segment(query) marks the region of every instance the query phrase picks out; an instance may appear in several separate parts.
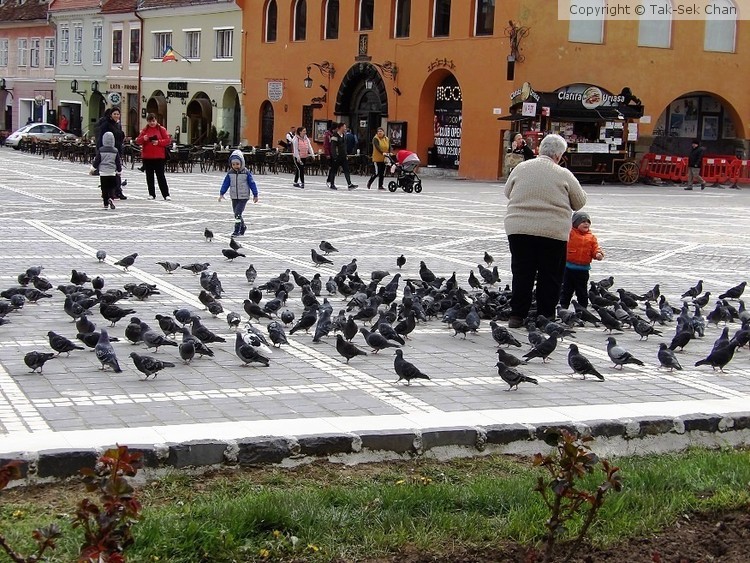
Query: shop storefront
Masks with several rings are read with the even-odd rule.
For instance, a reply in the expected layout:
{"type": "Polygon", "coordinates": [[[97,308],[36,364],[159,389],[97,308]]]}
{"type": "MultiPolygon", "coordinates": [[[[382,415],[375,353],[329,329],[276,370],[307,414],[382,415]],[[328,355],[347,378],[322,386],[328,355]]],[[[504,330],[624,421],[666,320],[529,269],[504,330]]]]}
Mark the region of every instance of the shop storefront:
{"type": "Polygon", "coordinates": [[[632,185],[638,178],[638,166],[635,160],[635,145],[638,138],[638,122],[643,115],[643,106],[638,98],[633,95],[629,88],[623,88],[619,94],[615,94],[595,85],[578,83],[565,86],[552,92],[535,92],[529,83],[525,83],[523,87],[511,94],[511,114],[500,118],[513,122],[512,133],[520,132],[535,151],[544,134],[557,133],[564,137],[568,143],[568,150],[561,163],[568,168],[581,179],[596,180],[610,180],[632,185]]]}

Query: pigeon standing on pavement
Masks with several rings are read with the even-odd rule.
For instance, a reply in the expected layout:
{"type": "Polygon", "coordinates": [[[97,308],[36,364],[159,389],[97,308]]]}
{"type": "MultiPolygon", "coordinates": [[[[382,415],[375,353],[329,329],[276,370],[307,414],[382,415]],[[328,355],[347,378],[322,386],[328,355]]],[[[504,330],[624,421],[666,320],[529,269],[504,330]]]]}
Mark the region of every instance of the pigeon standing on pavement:
{"type": "Polygon", "coordinates": [[[50,345],[58,354],[65,353],[69,356],[71,351],[76,350],[84,350],[85,348],[76,344],[67,338],[52,331],[48,331],[47,335],[49,340],[50,345]]]}
{"type": "Polygon", "coordinates": [[[405,264],[407,260],[403,254],[402,254],[396,259],[396,263],[399,269],[401,269],[405,264]]]}
{"type": "Polygon", "coordinates": [[[150,375],[154,375],[155,379],[159,371],[168,367],[175,367],[175,364],[170,362],[159,360],[151,356],[144,355],[142,356],[132,351],[129,356],[131,357],[136,368],[145,375],[146,380],[150,375]]]}
{"type": "Polygon", "coordinates": [[[333,264],[333,262],[329,259],[319,253],[315,249],[311,249],[311,258],[316,267],[324,264],[333,264]]]}
{"type": "Polygon", "coordinates": [[[256,348],[244,342],[242,335],[238,332],[236,335],[235,348],[235,352],[238,358],[246,365],[253,363],[258,363],[266,367],[268,367],[270,363],[269,359],[261,354],[256,348]]]}
{"type": "Polygon", "coordinates": [[[363,350],[362,350],[354,344],[345,340],[343,336],[340,333],[336,338],[336,349],[338,353],[346,359],[346,363],[348,364],[349,360],[359,355],[369,355],[363,350]]]}
{"type": "Polygon", "coordinates": [[[618,345],[615,338],[611,336],[607,338],[607,352],[610,358],[615,365],[615,369],[618,365],[621,370],[624,364],[634,364],[644,366],[643,362],[636,358],[624,348],[618,345]]]}
{"type": "Polygon", "coordinates": [[[246,255],[239,252],[230,248],[226,249],[222,249],[222,254],[228,259],[226,260],[232,261],[237,258],[240,257],[246,257],[246,255]]]}
{"type": "Polygon", "coordinates": [[[660,363],[661,367],[669,368],[671,373],[674,369],[681,370],[683,369],[676,357],[674,352],[668,348],[666,344],[662,342],[659,346],[659,349],[657,353],[657,357],[660,363]]]}
{"type": "Polygon", "coordinates": [[[601,381],[605,380],[604,378],[584,355],[580,353],[576,344],[570,344],[569,347],[568,360],[568,364],[574,372],[582,375],[585,380],[587,375],[592,375],[596,377],[601,381]]]}
{"type": "Polygon", "coordinates": [[[160,261],[156,263],[162,266],[168,274],[173,274],[171,273],[179,268],[180,268],[180,264],[176,262],[166,261],[160,261]]]}
{"type": "Polygon", "coordinates": [[[557,343],[557,336],[553,335],[537,345],[524,355],[523,357],[528,360],[538,357],[542,358],[543,363],[546,363],[548,356],[556,349],[557,343]]]}
{"type": "Polygon", "coordinates": [[[397,383],[404,379],[409,386],[412,379],[423,379],[430,380],[429,376],[425,374],[413,364],[403,358],[403,351],[399,349],[395,350],[394,368],[398,378],[397,383]]]}
{"type": "Polygon", "coordinates": [[[203,235],[207,243],[208,242],[212,242],[214,235],[213,231],[208,228],[204,228],[204,233],[203,235]]]}
{"type": "Polygon", "coordinates": [[[515,367],[519,365],[527,365],[526,361],[519,358],[501,348],[497,349],[498,360],[502,362],[506,365],[511,367],[515,367]]]}
{"type": "Polygon", "coordinates": [[[24,357],[24,362],[28,367],[32,369],[32,373],[38,369],[40,374],[42,374],[43,367],[46,362],[56,356],[56,354],[52,353],[34,351],[30,351],[24,357]]]}
{"type": "Polygon", "coordinates": [[[138,253],[133,253],[117,261],[113,264],[123,266],[126,271],[129,267],[133,265],[135,261],[138,256],[138,253]]]}
{"type": "Polygon", "coordinates": [[[734,340],[730,340],[728,344],[712,351],[706,358],[695,363],[696,367],[703,365],[711,365],[714,370],[718,367],[721,372],[723,372],[723,367],[727,365],[731,360],[738,345],[738,342],[734,340]]]}
{"type": "Polygon", "coordinates": [[[359,330],[360,330],[367,343],[372,349],[373,353],[377,354],[381,350],[385,348],[392,347],[398,348],[399,345],[390,342],[380,334],[376,332],[371,332],[362,326],[359,330]]]}
{"type": "Polygon", "coordinates": [[[510,386],[506,391],[517,390],[520,383],[525,382],[532,383],[538,386],[538,381],[534,378],[524,375],[514,368],[508,366],[501,361],[497,361],[496,366],[498,369],[498,373],[503,380],[510,386]]]}
{"type": "Polygon", "coordinates": [[[108,334],[106,329],[101,329],[99,340],[95,347],[95,353],[98,360],[100,361],[102,370],[103,370],[110,366],[116,374],[122,372],[117,359],[114,349],[110,343],[108,334]]]}
{"type": "Polygon", "coordinates": [[[103,262],[106,258],[107,255],[105,250],[97,250],[96,253],[96,257],[99,262],[103,262]]]}
{"type": "Polygon", "coordinates": [[[141,337],[147,348],[154,348],[157,353],[160,346],[171,346],[178,347],[177,343],[156,332],[152,329],[143,321],[141,323],[141,337]]]}
{"type": "Polygon", "coordinates": [[[719,299],[728,299],[726,298],[734,299],[738,299],[743,293],[747,284],[748,283],[744,281],[739,284],[729,289],[723,293],[719,295],[719,299]]]}
{"type": "Polygon", "coordinates": [[[322,241],[321,241],[319,245],[319,249],[325,253],[326,255],[332,252],[338,252],[338,249],[333,246],[330,242],[324,240],[322,241]]]}

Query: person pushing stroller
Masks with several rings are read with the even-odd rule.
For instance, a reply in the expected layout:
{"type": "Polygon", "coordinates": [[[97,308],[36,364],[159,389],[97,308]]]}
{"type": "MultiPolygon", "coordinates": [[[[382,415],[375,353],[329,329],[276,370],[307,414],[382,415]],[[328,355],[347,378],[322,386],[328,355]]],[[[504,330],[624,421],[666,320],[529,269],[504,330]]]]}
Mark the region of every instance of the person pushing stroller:
{"type": "Polygon", "coordinates": [[[421,180],[416,172],[421,163],[416,153],[405,149],[395,152],[395,162],[393,155],[386,155],[391,164],[391,172],[396,175],[396,180],[389,182],[389,191],[394,192],[399,186],[407,193],[415,192],[419,194],[422,190],[421,180]]]}

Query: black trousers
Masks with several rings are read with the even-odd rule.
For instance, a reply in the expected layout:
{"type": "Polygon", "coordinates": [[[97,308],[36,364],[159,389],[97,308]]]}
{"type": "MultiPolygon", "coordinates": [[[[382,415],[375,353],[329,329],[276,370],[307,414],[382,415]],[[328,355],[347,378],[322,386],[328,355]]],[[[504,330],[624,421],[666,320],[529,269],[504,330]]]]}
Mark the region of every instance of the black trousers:
{"type": "Polygon", "coordinates": [[[527,316],[531,307],[534,284],[536,280],[536,291],[537,313],[552,319],[556,314],[556,307],[559,300],[568,242],[544,237],[520,234],[508,235],[511,260],[512,284],[511,315],[523,318],[527,316]]]}
{"type": "Polygon", "coordinates": [[[300,182],[303,186],[305,182],[305,160],[299,161],[294,159],[295,170],[294,183],[300,182]]]}
{"type": "Polygon", "coordinates": [[[589,270],[574,269],[566,267],[564,271],[560,301],[560,305],[566,309],[569,307],[574,292],[579,305],[584,307],[588,307],[588,292],[589,270]]]}
{"type": "Polygon", "coordinates": [[[110,199],[115,197],[118,186],[118,181],[119,175],[114,176],[100,176],[100,182],[101,196],[103,201],[104,207],[108,207],[110,199]]]}
{"type": "Polygon", "coordinates": [[[169,189],[165,175],[165,159],[143,159],[143,166],[145,170],[148,192],[151,197],[155,197],[155,188],[154,177],[155,175],[162,196],[165,198],[170,196],[169,189]]]}
{"type": "Polygon", "coordinates": [[[374,166],[374,172],[368,181],[368,189],[377,177],[378,180],[378,186],[379,188],[383,187],[386,164],[385,162],[373,162],[374,166]]]}
{"type": "Polygon", "coordinates": [[[334,181],[339,168],[340,166],[346,178],[347,186],[352,184],[350,176],[350,172],[347,157],[337,158],[332,160],[331,167],[328,176],[327,181],[332,185],[336,183],[334,181]]]}

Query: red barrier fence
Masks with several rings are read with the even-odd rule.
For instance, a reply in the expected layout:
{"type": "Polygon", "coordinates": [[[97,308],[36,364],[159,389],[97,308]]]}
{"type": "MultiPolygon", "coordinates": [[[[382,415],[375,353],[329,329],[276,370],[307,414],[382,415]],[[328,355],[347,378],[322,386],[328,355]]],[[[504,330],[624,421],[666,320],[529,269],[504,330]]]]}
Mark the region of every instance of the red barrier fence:
{"type": "MultiPolygon", "coordinates": [[[[703,159],[700,174],[705,182],[716,184],[732,182],[732,188],[736,188],[738,183],[750,184],[750,160],[741,160],[734,157],[714,157],[703,159]]],[[[688,158],[684,157],[648,153],[643,156],[640,166],[640,178],[653,178],[677,182],[686,181],[688,158]]]]}

